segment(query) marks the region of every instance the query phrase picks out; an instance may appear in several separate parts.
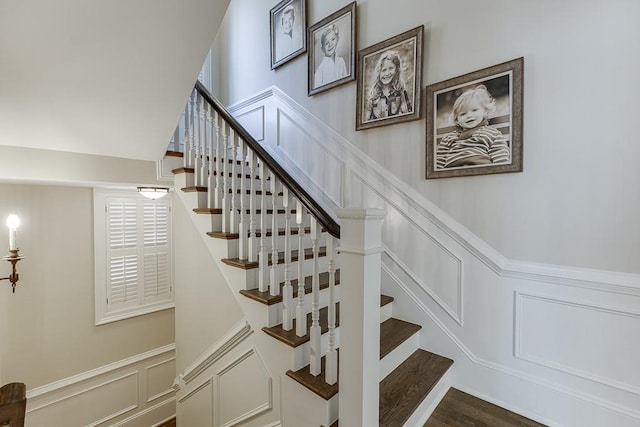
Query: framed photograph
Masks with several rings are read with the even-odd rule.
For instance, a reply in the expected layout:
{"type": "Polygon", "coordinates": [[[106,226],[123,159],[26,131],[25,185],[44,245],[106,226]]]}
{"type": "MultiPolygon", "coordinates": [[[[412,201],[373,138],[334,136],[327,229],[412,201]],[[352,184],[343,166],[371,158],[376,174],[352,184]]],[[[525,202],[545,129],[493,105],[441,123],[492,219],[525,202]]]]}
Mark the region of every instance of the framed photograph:
{"type": "Polygon", "coordinates": [[[306,51],[306,0],[283,0],[270,10],[271,69],[274,69],[306,51]]]}
{"type": "Polygon", "coordinates": [[[426,178],[440,178],[512,172],[522,172],[522,161],[523,145],[522,138],[523,116],[523,58],[518,58],[507,62],[427,86],[426,91],[427,102],[426,147],[426,178]]]}
{"type": "Polygon", "coordinates": [[[358,55],[356,130],[360,130],[414,120],[421,119],[422,53],[424,26],[420,26],[360,51],[358,55]]]}
{"type": "Polygon", "coordinates": [[[356,1],[339,10],[310,27],[308,33],[309,46],[308,61],[308,95],[310,96],[343,84],[355,80],[355,55],[356,49],[355,45],[356,23],[356,1]]]}

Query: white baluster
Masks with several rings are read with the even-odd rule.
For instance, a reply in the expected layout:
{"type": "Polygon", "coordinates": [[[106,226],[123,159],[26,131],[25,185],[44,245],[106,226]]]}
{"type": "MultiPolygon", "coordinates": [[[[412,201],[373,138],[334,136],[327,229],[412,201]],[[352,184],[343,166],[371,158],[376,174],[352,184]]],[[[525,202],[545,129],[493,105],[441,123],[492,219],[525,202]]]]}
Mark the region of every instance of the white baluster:
{"type": "MultiPolygon", "coordinates": [[[[319,227],[315,218],[311,215],[310,220],[311,227],[310,236],[312,244],[312,308],[311,312],[312,321],[310,331],[310,373],[315,376],[321,374],[321,329],[319,321],[320,316],[319,311],[319,273],[318,268],[319,244],[319,227]]],[[[299,251],[299,260],[304,260],[304,250],[299,251]]]]}
{"type": "Polygon", "coordinates": [[[230,214],[229,233],[238,233],[238,200],[239,198],[237,185],[238,183],[237,175],[238,169],[238,161],[237,157],[238,153],[238,147],[240,143],[240,138],[235,136],[235,132],[232,128],[231,133],[232,137],[230,142],[231,146],[231,161],[230,168],[231,170],[229,179],[231,183],[231,199],[230,214]]]}
{"type": "Polygon", "coordinates": [[[260,162],[261,197],[260,220],[260,250],[258,258],[259,260],[259,290],[265,293],[268,289],[268,256],[266,244],[266,218],[267,214],[266,203],[266,187],[268,171],[264,162],[260,162]]]}
{"type": "Polygon", "coordinates": [[[205,104],[204,98],[200,97],[199,108],[199,124],[198,128],[200,131],[199,139],[200,147],[200,153],[201,157],[200,162],[200,179],[197,185],[203,186],[207,186],[207,178],[208,174],[207,169],[207,135],[206,116],[205,105],[208,106],[208,104],[205,104]]]}
{"type": "Polygon", "coordinates": [[[223,119],[222,130],[223,140],[222,163],[223,163],[222,174],[222,232],[230,232],[230,207],[231,203],[230,196],[230,189],[228,176],[229,172],[229,140],[234,138],[233,137],[234,132],[232,128],[230,131],[231,136],[227,135],[227,123],[223,119]]]}
{"type": "Polygon", "coordinates": [[[299,255],[304,251],[303,239],[304,237],[304,208],[300,201],[296,201],[296,222],[298,226],[298,265],[297,263],[298,292],[296,308],[296,335],[300,337],[307,335],[307,319],[305,307],[305,279],[302,260],[299,255]]]}
{"type": "MultiPolygon", "coordinates": [[[[245,166],[246,162],[245,159],[247,150],[245,141],[239,138],[239,153],[241,161],[239,166],[240,186],[240,197],[238,233],[239,233],[239,259],[245,260],[248,259],[248,248],[247,248],[249,239],[248,232],[248,228],[246,210],[246,202],[247,198],[246,193],[246,177],[245,166]]],[[[234,177],[234,181],[239,178],[234,177]]]]}
{"type": "Polygon", "coordinates": [[[327,234],[327,239],[326,248],[328,260],[329,289],[328,314],[328,345],[325,364],[326,368],[325,377],[325,383],[332,385],[336,383],[338,379],[338,357],[335,331],[336,327],[336,310],[335,287],[335,261],[334,256],[335,240],[333,236],[327,234]]]}
{"type": "Polygon", "coordinates": [[[257,261],[257,250],[258,244],[256,234],[256,222],[255,213],[257,204],[256,203],[256,197],[257,199],[255,184],[257,180],[257,171],[256,156],[254,152],[250,150],[249,157],[250,185],[249,221],[249,227],[250,235],[248,247],[248,258],[249,262],[253,262],[257,261]]]}
{"type": "Polygon", "coordinates": [[[186,118],[187,125],[185,129],[185,152],[183,156],[184,164],[184,168],[189,168],[193,167],[194,159],[194,151],[193,147],[194,139],[194,113],[194,105],[195,89],[191,95],[188,102],[186,107],[187,111],[187,120],[186,118]]]}
{"type": "Polygon", "coordinates": [[[202,186],[202,165],[203,159],[201,150],[202,130],[200,117],[202,113],[202,97],[196,94],[195,107],[193,116],[194,118],[194,146],[195,148],[194,153],[195,157],[194,168],[194,186],[202,186]]]}
{"type": "Polygon", "coordinates": [[[217,137],[216,135],[217,123],[214,122],[215,115],[212,115],[212,106],[207,107],[207,115],[206,120],[207,124],[208,146],[208,169],[207,182],[206,184],[208,188],[207,195],[207,207],[211,209],[215,207],[215,188],[216,182],[215,165],[216,141],[217,137]]]}
{"type": "Polygon", "coordinates": [[[272,171],[271,176],[272,210],[273,208],[272,221],[272,228],[271,232],[272,236],[272,245],[271,249],[272,251],[270,275],[270,295],[275,296],[280,294],[280,268],[278,264],[279,258],[277,241],[278,243],[278,205],[277,201],[278,185],[278,181],[275,174],[272,171]]]}
{"type": "Polygon", "coordinates": [[[283,329],[287,331],[293,329],[293,319],[295,310],[293,296],[293,288],[291,284],[291,240],[290,220],[289,197],[289,190],[283,186],[283,205],[285,218],[284,255],[284,284],[282,293],[283,309],[283,329]]]}
{"type": "Polygon", "coordinates": [[[214,208],[221,208],[222,202],[224,184],[223,183],[223,162],[222,164],[224,145],[224,138],[222,134],[225,130],[221,128],[219,112],[215,111],[214,113],[215,133],[216,137],[215,146],[215,180],[216,180],[214,196],[214,208]]]}

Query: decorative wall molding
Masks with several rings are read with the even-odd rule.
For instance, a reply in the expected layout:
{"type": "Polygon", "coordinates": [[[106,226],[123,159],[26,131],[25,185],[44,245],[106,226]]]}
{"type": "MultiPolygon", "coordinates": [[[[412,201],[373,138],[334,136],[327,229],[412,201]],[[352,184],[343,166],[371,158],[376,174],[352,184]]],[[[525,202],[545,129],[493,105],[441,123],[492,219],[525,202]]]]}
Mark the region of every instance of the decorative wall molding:
{"type": "Polygon", "coordinates": [[[123,425],[134,420],[140,420],[148,425],[175,412],[175,394],[171,386],[172,374],[175,370],[175,345],[171,344],[83,373],[30,390],[27,394],[27,424],[40,425],[45,422],[52,425],[62,422],[66,425],[85,425],[90,426],[123,425]],[[79,406],[87,407],[82,411],[71,410],[79,406]]]}
{"type": "MultiPolygon", "coordinates": [[[[468,361],[481,367],[531,383],[568,396],[594,405],[638,419],[640,422],[640,410],[608,401],[600,398],[591,394],[584,393],[573,388],[569,388],[556,382],[549,381],[538,376],[534,375],[502,365],[493,362],[476,356],[426,305],[421,299],[417,296],[387,267],[383,264],[382,268],[394,281],[395,285],[405,294],[409,297],[412,301],[447,337],[464,355],[468,361]]],[[[509,409],[508,405],[500,403],[499,406],[509,409]]],[[[491,401],[489,397],[483,397],[484,400],[491,401]]]]}
{"type": "Polygon", "coordinates": [[[182,375],[184,381],[187,385],[195,378],[219,360],[223,356],[246,339],[253,331],[248,321],[245,319],[235,326],[217,342],[203,353],[196,361],[187,368],[182,375]]]}
{"type": "Polygon", "coordinates": [[[216,424],[222,427],[230,427],[242,424],[246,420],[256,417],[272,409],[273,405],[273,380],[269,373],[265,363],[259,355],[255,347],[253,347],[241,354],[216,373],[216,400],[214,408],[217,420],[216,424]],[[260,372],[251,376],[254,381],[253,387],[262,386],[265,388],[265,397],[264,401],[255,403],[255,406],[229,420],[221,420],[221,409],[223,406],[222,399],[239,400],[227,395],[221,384],[223,376],[230,374],[245,370],[240,368],[243,363],[247,363],[256,359],[260,372]],[[257,377],[259,374],[263,374],[262,378],[257,377]],[[265,380],[260,384],[260,380],[265,380]]]}
{"type": "MultiPolygon", "coordinates": [[[[619,401],[606,389],[612,386],[620,391],[636,393],[623,384],[608,383],[588,373],[563,371],[576,377],[565,382],[559,375],[557,382],[551,372],[545,377],[536,374],[536,369],[523,368],[511,358],[510,363],[499,363],[476,356],[451,329],[443,316],[438,317],[430,309],[431,301],[440,307],[462,327],[464,307],[463,292],[469,278],[464,270],[486,266],[486,282],[503,293],[524,286],[535,286],[541,283],[558,286],[558,294],[576,293],[581,290],[601,292],[609,298],[620,300],[620,295],[640,297],[640,274],[588,269],[512,260],[508,259],[429,201],[422,195],[378,164],[276,87],[271,88],[230,108],[231,113],[239,113],[246,108],[255,108],[255,104],[266,103],[269,119],[283,109],[292,120],[304,125],[305,129],[323,143],[323,149],[343,163],[343,203],[358,194],[350,194],[352,184],[357,178],[389,207],[397,211],[401,218],[394,216],[395,221],[400,220],[423,233],[445,254],[450,254],[458,266],[458,281],[459,299],[454,307],[448,307],[429,287],[395,252],[395,248],[386,244],[383,270],[420,310],[447,338],[472,365],[493,371],[498,375],[505,375],[529,384],[541,387],[579,401],[640,420],[640,410],[619,401]],[[428,296],[417,296],[397,277],[396,272],[413,280],[428,296]],[[602,387],[598,393],[588,392],[575,386],[575,381],[594,380],[602,387]]],[[[271,145],[265,144],[265,148],[279,157],[298,173],[305,173],[293,161],[271,145]]],[[[323,196],[322,189],[305,177],[313,194],[323,196]]],[[[266,135],[267,143],[274,135],[266,135]]],[[[333,208],[340,207],[335,200],[333,208]]],[[[514,337],[509,335],[509,345],[514,337]]],[[[559,367],[545,366],[554,369],[559,367]]]]}
{"type": "Polygon", "coordinates": [[[350,168],[350,173],[356,173],[373,188],[385,188],[384,199],[396,207],[407,219],[424,228],[435,226],[459,244],[468,252],[500,276],[628,295],[640,296],[640,274],[629,273],[517,261],[508,259],[456,221],[414,189],[360,151],[345,138],[320,120],[274,85],[257,94],[229,107],[231,114],[238,114],[244,109],[272,98],[296,114],[289,113],[293,119],[305,122],[314,135],[321,135],[327,151],[344,162],[346,168],[350,168]],[[394,204],[394,197],[400,200],[394,204]]]}
{"type": "Polygon", "coordinates": [[[171,344],[166,346],[162,347],[121,360],[92,370],[69,377],[46,385],[31,389],[27,391],[27,399],[35,399],[44,395],[52,393],[73,385],[122,369],[162,355],[175,352],[175,344],[171,344]]]}
{"type": "MultiPolygon", "coordinates": [[[[612,307],[552,296],[516,291],[515,316],[515,329],[514,352],[515,357],[569,374],[573,375],[616,389],[635,394],[640,396],[640,387],[625,382],[589,372],[558,361],[528,353],[523,350],[523,343],[526,338],[523,333],[524,307],[526,300],[537,301],[546,304],[562,306],[583,310],[602,313],[608,316],[625,317],[638,321],[638,329],[640,329],[640,313],[612,307]]],[[[615,350],[608,348],[613,354],[623,354],[624,349],[615,350]]]]}

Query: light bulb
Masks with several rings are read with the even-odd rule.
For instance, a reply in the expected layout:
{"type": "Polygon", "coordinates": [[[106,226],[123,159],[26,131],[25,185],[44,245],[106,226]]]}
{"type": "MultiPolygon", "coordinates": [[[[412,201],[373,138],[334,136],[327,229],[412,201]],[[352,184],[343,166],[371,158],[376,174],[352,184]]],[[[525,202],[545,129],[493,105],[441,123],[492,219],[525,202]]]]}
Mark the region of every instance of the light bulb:
{"type": "Polygon", "coordinates": [[[14,214],[12,214],[8,216],[6,223],[7,227],[11,230],[17,230],[20,224],[20,220],[19,217],[14,214]]]}

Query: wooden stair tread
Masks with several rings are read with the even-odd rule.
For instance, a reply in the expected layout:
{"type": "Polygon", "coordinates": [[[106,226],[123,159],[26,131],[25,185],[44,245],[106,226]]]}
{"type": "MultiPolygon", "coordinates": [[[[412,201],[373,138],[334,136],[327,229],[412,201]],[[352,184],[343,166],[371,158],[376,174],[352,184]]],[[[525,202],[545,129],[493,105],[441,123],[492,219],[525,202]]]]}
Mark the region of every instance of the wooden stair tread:
{"type": "Polygon", "coordinates": [[[420,325],[393,318],[391,318],[381,323],[380,328],[380,360],[390,353],[401,344],[421,329],[420,325]]]}
{"type": "Polygon", "coordinates": [[[207,189],[209,189],[205,186],[188,186],[190,187],[184,187],[180,190],[186,193],[197,192],[207,192],[207,189]]]}
{"type": "Polygon", "coordinates": [[[172,169],[172,173],[175,175],[185,173],[194,173],[194,169],[192,168],[184,167],[180,167],[178,168],[172,169]]]}
{"type": "Polygon", "coordinates": [[[382,307],[394,301],[394,298],[390,296],[385,295],[381,295],[381,307],[382,307]]]}
{"type": "Polygon", "coordinates": [[[454,388],[450,388],[429,419],[423,427],[440,427],[456,425],[471,425],[481,427],[508,427],[512,426],[529,427],[544,426],[544,425],[478,398],[463,392],[454,388]]]}
{"type": "MultiPolygon", "coordinates": [[[[282,324],[271,327],[264,327],[263,331],[274,338],[294,348],[309,341],[309,332],[311,325],[311,313],[307,313],[307,333],[302,337],[298,337],[296,334],[295,325],[296,319],[293,320],[293,328],[289,331],[282,329],[282,324]]],[[[320,309],[320,318],[321,332],[325,334],[328,330],[328,320],[327,322],[328,310],[326,307],[320,309]]],[[[340,305],[339,301],[336,305],[336,327],[339,327],[339,313],[340,305]]],[[[384,296],[381,296],[381,306],[383,301],[384,296]]],[[[249,291],[241,291],[242,294],[249,291]]],[[[381,335],[381,341],[382,339],[382,333],[381,335]]]]}
{"type": "Polygon", "coordinates": [[[222,214],[222,209],[218,208],[194,208],[193,211],[197,214],[222,214]]]}
{"type": "Polygon", "coordinates": [[[177,151],[167,150],[165,154],[165,156],[170,157],[176,157],[183,158],[184,155],[183,152],[177,151]]]}
{"type": "Polygon", "coordinates": [[[454,362],[450,359],[446,358],[424,350],[418,349],[399,366],[380,382],[380,396],[379,427],[394,427],[403,425],[439,380],[454,362]]]}
{"type": "MultiPolygon", "coordinates": [[[[216,238],[226,240],[235,240],[239,239],[239,233],[217,232],[207,232],[206,234],[213,238],[216,238]]],[[[300,230],[296,227],[297,228],[290,228],[290,232],[289,235],[298,235],[300,230]]],[[[278,230],[278,236],[284,236],[286,231],[283,227],[278,230]]],[[[268,229],[266,232],[265,237],[272,237],[273,233],[271,229],[268,229]]],[[[256,230],[255,237],[259,238],[262,237],[262,233],[260,230],[256,230]]],[[[308,235],[311,231],[310,227],[305,227],[303,232],[308,235]]],[[[250,235],[249,231],[247,235],[250,235]]]]}
{"type": "MultiPolygon", "coordinates": [[[[299,346],[309,341],[310,339],[310,330],[312,321],[311,317],[311,313],[307,313],[307,330],[305,335],[301,337],[296,335],[296,319],[293,320],[293,326],[291,330],[287,331],[282,328],[282,324],[271,327],[263,327],[262,330],[269,335],[278,340],[294,348],[299,346]]],[[[324,307],[319,310],[320,317],[319,321],[322,335],[328,331],[328,308],[324,307]]],[[[340,305],[339,301],[336,305],[336,327],[339,327],[340,315],[340,305]]]]}
{"type": "Polygon", "coordinates": [[[326,400],[328,400],[336,394],[338,393],[338,383],[330,385],[325,382],[325,373],[326,357],[321,357],[321,373],[317,376],[313,376],[310,372],[310,365],[307,366],[297,371],[287,370],[286,375],[303,385],[326,400]]]}
{"type": "MultiPolygon", "coordinates": [[[[247,260],[242,260],[238,258],[225,258],[221,261],[228,265],[246,270],[251,269],[258,268],[259,261],[251,262],[247,260]]],[[[312,249],[305,249],[304,259],[313,259],[312,249]]],[[[297,262],[299,250],[293,250],[291,254],[291,262],[297,262]]],[[[284,252],[278,252],[278,264],[284,264],[284,252]]],[[[319,257],[323,257],[326,256],[326,247],[319,247],[319,257]]],[[[271,259],[273,254],[269,253],[269,265],[272,265],[271,259]]]]}
{"type": "MultiPolygon", "coordinates": [[[[249,298],[266,305],[272,305],[282,301],[282,289],[284,286],[284,282],[280,282],[280,294],[275,296],[271,295],[269,291],[262,292],[257,289],[245,290],[241,290],[239,293],[249,298]]],[[[325,272],[319,274],[319,280],[320,290],[328,288],[329,284],[329,272],[325,272]]],[[[311,293],[312,285],[312,276],[308,276],[304,278],[305,294],[311,293]]],[[[295,299],[298,294],[298,279],[292,279],[291,284],[293,288],[293,295],[295,299]]],[[[335,278],[336,285],[340,285],[340,270],[336,269],[335,278]]]]}

